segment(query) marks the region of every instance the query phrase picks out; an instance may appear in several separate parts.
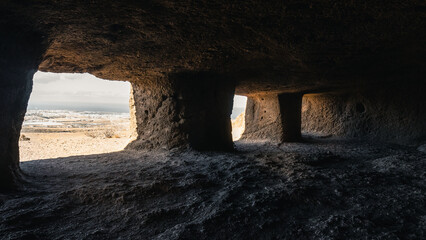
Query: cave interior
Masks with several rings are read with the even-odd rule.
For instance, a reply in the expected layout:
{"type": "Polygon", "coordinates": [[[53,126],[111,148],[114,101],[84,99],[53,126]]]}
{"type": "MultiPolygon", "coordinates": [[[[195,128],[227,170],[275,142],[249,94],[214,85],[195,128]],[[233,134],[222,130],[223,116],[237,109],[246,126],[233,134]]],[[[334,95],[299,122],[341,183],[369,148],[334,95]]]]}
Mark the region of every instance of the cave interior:
{"type": "Polygon", "coordinates": [[[373,144],[395,144],[402,147],[418,147],[426,141],[426,60],[426,20],[426,5],[421,1],[390,1],[382,2],[340,1],[247,1],[236,3],[225,1],[172,1],[164,0],[142,1],[57,1],[5,0],[0,2],[0,190],[5,191],[23,191],[31,176],[20,168],[18,141],[32,86],[32,77],[36,71],[64,73],[89,73],[104,79],[130,82],[132,86],[130,101],[132,129],[135,139],[124,150],[144,153],[157,152],[193,152],[199,154],[240,154],[241,150],[259,143],[266,155],[272,146],[285,147],[308,143],[314,145],[330,138],[338,143],[349,141],[373,144]],[[248,96],[245,118],[245,130],[241,139],[236,144],[232,141],[230,117],[234,94],[248,96]]]}

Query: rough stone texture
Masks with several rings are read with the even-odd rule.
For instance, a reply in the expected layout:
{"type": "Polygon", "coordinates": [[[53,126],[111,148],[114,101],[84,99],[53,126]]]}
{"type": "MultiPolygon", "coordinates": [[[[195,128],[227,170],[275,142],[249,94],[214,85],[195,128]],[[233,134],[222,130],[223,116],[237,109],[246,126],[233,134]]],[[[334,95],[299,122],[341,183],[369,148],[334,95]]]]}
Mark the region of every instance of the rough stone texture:
{"type": "Polygon", "coordinates": [[[233,149],[230,118],[235,87],[232,82],[219,76],[206,73],[186,73],[170,76],[174,80],[162,79],[155,82],[133,83],[133,95],[135,110],[134,114],[137,127],[137,139],[127,147],[131,149],[143,149],[183,147],[189,146],[197,150],[229,150],[233,149]],[[165,82],[159,86],[159,82],[165,82]]]}
{"type": "Polygon", "coordinates": [[[136,81],[149,78],[155,80],[160,75],[185,71],[211,71],[226,74],[237,81],[237,94],[247,94],[261,92],[291,92],[310,91],[378,82],[407,81],[423,81],[426,69],[425,56],[426,23],[425,2],[420,0],[393,1],[330,1],[326,0],[310,1],[290,0],[286,1],[276,0],[269,1],[251,0],[236,3],[228,0],[194,1],[151,0],[147,1],[128,0],[116,1],[111,0],[97,1],[78,0],[72,1],[44,0],[3,0],[0,4],[0,23],[23,22],[46,35],[50,43],[40,67],[41,71],[64,72],[88,72],[105,79],[136,81]]]}
{"type": "MultiPolygon", "coordinates": [[[[87,72],[102,78],[133,82],[135,89],[135,104],[138,138],[129,148],[151,148],[189,145],[197,149],[230,149],[230,121],[225,119],[231,105],[228,97],[233,88],[221,86],[235,85],[235,93],[251,96],[291,93],[314,93],[359,87],[374,89],[375,84],[383,86],[399,82],[424,88],[426,71],[426,30],[426,4],[419,0],[397,1],[319,1],[279,0],[268,1],[250,0],[237,3],[225,0],[205,1],[183,1],[160,0],[141,1],[131,0],[114,1],[82,0],[69,1],[47,0],[2,0],[0,6],[1,49],[1,77],[3,116],[2,140],[5,166],[0,166],[5,176],[11,176],[17,167],[16,137],[19,131],[29,92],[31,75],[36,69],[53,72],[87,72]],[[191,81],[178,80],[189,73],[196,76],[202,73],[220,77],[205,81],[204,77],[190,77],[191,81]],[[37,45],[40,38],[46,43],[46,47],[29,47],[29,43],[37,45]],[[36,61],[42,55],[42,62],[36,61]],[[37,33],[36,42],[33,33],[37,33]]],[[[419,109],[414,107],[425,103],[424,97],[418,93],[413,105],[406,105],[403,112],[399,103],[388,104],[389,95],[383,94],[374,101],[395,110],[387,120],[376,118],[375,123],[389,123],[398,127],[394,134],[377,124],[377,129],[384,129],[374,133],[366,127],[355,130],[347,130],[354,122],[342,123],[345,135],[370,136],[386,139],[398,135],[402,139],[416,137],[415,126],[424,129],[423,118],[417,118],[419,109]],[[403,132],[406,127],[410,133],[403,132]]],[[[333,111],[333,119],[339,120],[339,111],[333,111]]],[[[357,121],[364,124],[368,119],[357,121]]],[[[274,131],[270,138],[276,138],[274,131]]],[[[271,118],[280,113],[274,112],[271,118]]]]}
{"type": "Polygon", "coordinates": [[[31,183],[26,190],[13,194],[0,194],[0,239],[86,239],[90,240],[107,239],[257,239],[346,239],[350,240],[371,239],[391,239],[414,240],[426,239],[426,154],[418,151],[414,148],[382,144],[356,143],[323,139],[306,143],[290,143],[278,145],[236,143],[237,152],[227,153],[202,153],[194,151],[159,151],[149,152],[131,151],[25,162],[21,164],[24,172],[30,176],[31,183]]]}
{"type": "Polygon", "coordinates": [[[34,74],[41,59],[41,54],[43,51],[43,39],[39,34],[26,32],[20,33],[14,32],[16,28],[22,28],[22,26],[13,26],[0,26],[0,31],[2,34],[0,37],[0,191],[15,186],[20,179],[19,160],[19,152],[18,143],[20,135],[21,126],[23,121],[32,87],[32,79],[34,74]]]}
{"type": "Polygon", "coordinates": [[[295,94],[278,94],[257,95],[248,97],[245,118],[245,130],[241,139],[246,140],[266,140],[274,142],[288,142],[301,140],[301,110],[302,94],[295,93],[295,94]]]}
{"type": "Polygon", "coordinates": [[[346,92],[314,94],[305,95],[303,99],[302,116],[302,128],[303,132],[307,133],[358,139],[367,139],[379,141],[384,141],[402,144],[407,144],[419,142],[426,140],[426,97],[425,93],[426,89],[425,85],[406,85],[399,84],[395,85],[382,85],[376,86],[372,89],[355,89],[351,92],[345,91],[346,92]]]}
{"type": "Polygon", "coordinates": [[[417,149],[418,151],[426,153],[426,144],[422,144],[424,145],[420,145],[417,149]]]}
{"type": "Polygon", "coordinates": [[[129,106],[130,124],[130,128],[129,126],[130,132],[130,140],[136,140],[138,136],[137,124],[136,107],[135,99],[134,97],[136,93],[131,85],[130,89],[129,102],[129,106]]]}
{"type": "MultiPolygon", "coordinates": [[[[139,0],[1,0],[0,9],[0,190],[13,187],[19,179],[18,137],[31,87],[31,75],[37,70],[56,72],[88,72],[102,78],[129,81],[133,83],[133,101],[137,138],[128,149],[146,149],[186,147],[203,150],[231,150],[230,117],[233,92],[250,96],[247,136],[277,141],[299,135],[300,100],[285,94],[317,93],[335,91],[339,93],[305,97],[303,121],[304,130],[354,138],[390,140],[400,143],[406,141],[424,141],[425,134],[426,14],[424,0],[355,1],[259,0],[236,1],[222,0],[205,1],[139,0]],[[293,133],[286,132],[286,125],[292,125],[293,133]],[[260,95],[271,99],[262,104],[260,95]]],[[[208,153],[174,151],[158,152],[127,151],[109,154],[22,163],[29,180],[24,191],[0,195],[0,236],[11,239],[106,239],[110,238],[205,239],[426,239],[425,184],[425,154],[413,148],[387,145],[349,144],[313,141],[309,143],[285,144],[278,146],[245,143],[233,153],[208,153]]]]}
{"type": "Polygon", "coordinates": [[[280,117],[278,97],[275,93],[270,95],[261,95],[249,97],[248,96],[247,101],[245,115],[245,130],[240,140],[250,139],[257,140],[268,140],[274,142],[280,142],[283,133],[281,124],[280,123],[280,117]]]}

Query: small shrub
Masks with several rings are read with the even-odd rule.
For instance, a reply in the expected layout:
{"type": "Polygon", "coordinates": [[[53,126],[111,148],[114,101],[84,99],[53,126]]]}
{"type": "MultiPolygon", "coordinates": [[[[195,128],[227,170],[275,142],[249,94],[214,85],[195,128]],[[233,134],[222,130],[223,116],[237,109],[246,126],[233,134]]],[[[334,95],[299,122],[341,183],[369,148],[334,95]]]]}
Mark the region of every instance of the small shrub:
{"type": "Polygon", "coordinates": [[[30,141],[30,138],[25,136],[25,135],[22,134],[19,139],[21,141],[30,141]]]}
{"type": "Polygon", "coordinates": [[[120,136],[118,134],[117,135],[113,129],[106,129],[103,133],[106,138],[119,138],[120,136]]]}
{"type": "Polygon", "coordinates": [[[87,131],[86,130],[85,135],[92,138],[96,138],[97,136],[97,134],[95,132],[91,131],[87,131]]]}

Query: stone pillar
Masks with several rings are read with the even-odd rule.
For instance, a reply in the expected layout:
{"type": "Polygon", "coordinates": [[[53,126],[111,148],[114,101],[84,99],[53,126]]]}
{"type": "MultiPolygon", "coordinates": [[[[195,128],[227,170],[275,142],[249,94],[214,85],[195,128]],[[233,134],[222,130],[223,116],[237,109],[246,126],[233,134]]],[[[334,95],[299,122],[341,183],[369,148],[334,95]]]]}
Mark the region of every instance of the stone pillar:
{"type": "Polygon", "coordinates": [[[281,94],[278,96],[280,107],[282,131],[283,131],[282,138],[282,142],[295,142],[301,140],[301,116],[302,94],[297,93],[295,94],[281,94]]]}
{"type": "Polygon", "coordinates": [[[232,150],[233,146],[230,117],[232,110],[233,99],[235,87],[233,81],[214,74],[206,73],[180,73],[150,81],[148,80],[132,83],[134,112],[133,116],[136,127],[137,139],[128,145],[127,149],[156,149],[161,148],[168,149],[176,147],[190,147],[196,150],[232,150]]]}
{"type": "Polygon", "coordinates": [[[18,186],[21,179],[19,165],[19,148],[18,143],[22,124],[26,111],[27,105],[32,88],[32,81],[33,75],[37,70],[41,60],[41,56],[44,51],[42,39],[40,35],[19,30],[19,27],[0,27],[0,31],[2,35],[0,39],[0,190],[10,189],[18,186]],[[15,34],[19,31],[19,35],[15,34]]]}
{"type": "Polygon", "coordinates": [[[241,139],[244,140],[265,140],[273,142],[289,142],[301,140],[301,106],[302,94],[295,93],[297,94],[261,94],[248,97],[245,120],[246,123],[245,130],[241,139]]]}

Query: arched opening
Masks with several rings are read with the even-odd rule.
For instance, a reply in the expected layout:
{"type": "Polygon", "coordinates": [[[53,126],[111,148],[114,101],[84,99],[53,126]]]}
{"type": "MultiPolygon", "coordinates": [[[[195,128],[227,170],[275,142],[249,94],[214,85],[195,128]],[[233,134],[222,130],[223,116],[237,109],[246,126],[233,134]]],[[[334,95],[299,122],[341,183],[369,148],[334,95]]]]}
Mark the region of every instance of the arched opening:
{"type": "Polygon", "coordinates": [[[129,143],[129,100],[130,86],[129,82],[111,81],[103,80],[87,73],[83,74],[57,73],[37,72],[33,79],[33,87],[21,133],[19,144],[21,161],[44,159],[111,152],[122,150],[129,143]]]}
{"type": "Polygon", "coordinates": [[[245,111],[247,103],[247,97],[238,95],[234,96],[233,108],[231,117],[232,129],[232,135],[233,141],[236,141],[240,139],[244,131],[245,127],[245,111]]]}

